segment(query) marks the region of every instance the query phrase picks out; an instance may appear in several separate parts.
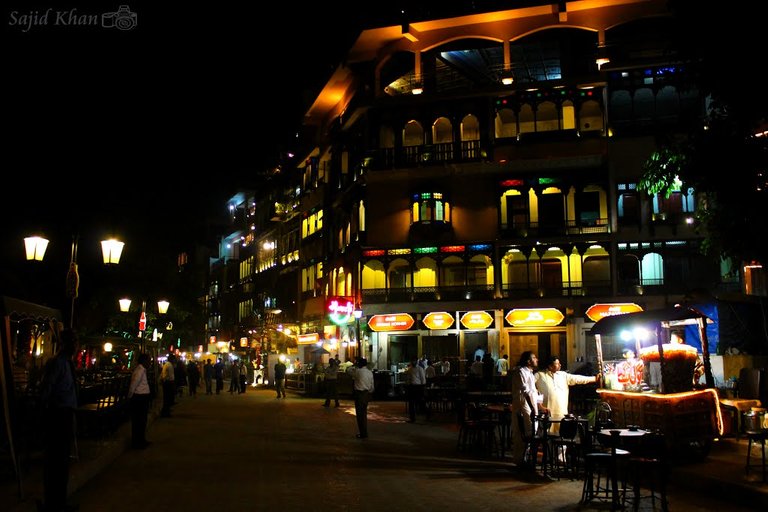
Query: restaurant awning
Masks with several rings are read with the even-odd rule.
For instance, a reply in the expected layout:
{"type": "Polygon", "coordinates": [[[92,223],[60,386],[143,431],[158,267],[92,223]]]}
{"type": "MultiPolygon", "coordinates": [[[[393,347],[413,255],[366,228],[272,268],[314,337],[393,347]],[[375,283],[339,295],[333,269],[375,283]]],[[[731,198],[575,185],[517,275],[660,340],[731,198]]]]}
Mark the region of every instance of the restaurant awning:
{"type": "Polygon", "coordinates": [[[25,319],[31,319],[42,322],[54,320],[62,321],[62,316],[59,310],[38,304],[6,296],[0,297],[0,315],[5,316],[10,316],[12,321],[17,321],[25,319]]]}
{"type": "Polygon", "coordinates": [[[644,311],[606,317],[596,322],[590,331],[591,334],[612,335],[624,330],[630,330],[637,327],[644,327],[654,331],[657,325],[661,324],[666,327],[682,326],[696,323],[698,319],[703,318],[707,322],[712,323],[711,319],[696,309],[688,307],[671,307],[661,309],[644,311]]]}

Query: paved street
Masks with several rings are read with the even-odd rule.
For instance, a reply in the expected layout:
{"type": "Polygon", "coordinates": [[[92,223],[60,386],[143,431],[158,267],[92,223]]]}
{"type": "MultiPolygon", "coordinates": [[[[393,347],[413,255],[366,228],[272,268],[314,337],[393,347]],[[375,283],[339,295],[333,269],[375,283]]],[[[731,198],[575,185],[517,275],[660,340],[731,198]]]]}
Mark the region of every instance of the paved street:
{"type": "MultiPolygon", "coordinates": [[[[551,481],[517,474],[506,461],[480,459],[456,452],[457,426],[446,416],[444,421],[405,423],[403,402],[373,402],[370,409],[369,439],[357,440],[353,403],[343,399],[341,408],[322,408],[322,401],[289,394],[286,400],[276,400],[272,390],[250,390],[244,395],[185,396],[169,418],[155,419],[147,436],[153,443],[146,451],[126,450],[71,496],[83,512],[103,511],[120,512],[184,510],[210,511],[233,507],[243,510],[255,510],[416,511],[498,511],[524,507],[529,510],[578,510],[582,481],[551,481]]],[[[750,510],[713,497],[694,494],[670,482],[670,511],[714,510],[720,508],[731,511],[750,510]]],[[[22,506],[11,509],[21,511],[34,510],[29,500],[22,506]]],[[[600,504],[580,510],[606,510],[600,504]]]]}

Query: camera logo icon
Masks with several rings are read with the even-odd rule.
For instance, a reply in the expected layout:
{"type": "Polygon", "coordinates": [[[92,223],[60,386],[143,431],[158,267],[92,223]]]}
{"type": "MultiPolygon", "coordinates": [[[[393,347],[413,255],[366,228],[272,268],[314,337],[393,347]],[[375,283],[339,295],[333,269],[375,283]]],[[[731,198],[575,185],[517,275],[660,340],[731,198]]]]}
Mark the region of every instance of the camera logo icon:
{"type": "Polygon", "coordinates": [[[135,28],[137,24],[137,14],[130,11],[129,5],[121,5],[117,11],[102,14],[101,22],[103,27],[108,28],[116,28],[125,31],[135,28]]]}

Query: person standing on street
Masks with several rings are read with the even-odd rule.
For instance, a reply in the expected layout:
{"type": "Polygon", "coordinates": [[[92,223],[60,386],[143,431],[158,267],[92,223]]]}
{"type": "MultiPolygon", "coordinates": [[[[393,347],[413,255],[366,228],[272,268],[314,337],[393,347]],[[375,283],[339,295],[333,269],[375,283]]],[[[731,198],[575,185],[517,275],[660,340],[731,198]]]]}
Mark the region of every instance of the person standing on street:
{"type": "Polygon", "coordinates": [[[338,393],[337,390],[338,365],[335,359],[331,358],[329,361],[328,366],[324,369],[325,391],[325,401],[322,407],[329,407],[331,399],[335,401],[335,407],[339,407],[338,393]]]}
{"type": "Polygon", "coordinates": [[[430,412],[426,411],[425,402],[426,373],[423,367],[417,361],[413,361],[408,369],[406,376],[408,403],[409,423],[414,423],[416,419],[416,414],[417,410],[425,410],[428,418],[430,412]]]}
{"type": "Polygon", "coordinates": [[[277,399],[286,398],[285,385],[285,375],[287,370],[286,366],[282,360],[278,359],[278,361],[275,365],[274,369],[275,379],[275,389],[277,393],[277,399]]]}
{"type": "Polygon", "coordinates": [[[538,395],[534,373],[537,368],[538,362],[536,354],[531,351],[525,351],[521,355],[518,365],[512,372],[510,378],[512,396],[511,400],[512,418],[513,462],[519,467],[523,467],[525,460],[525,453],[527,446],[524,440],[533,436],[533,416],[538,415],[538,395]]]}
{"type": "Polygon", "coordinates": [[[175,365],[176,359],[175,355],[170,354],[163,365],[160,378],[163,391],[163,405],[161,411],[161,417],[170,417],[171,413],[171,407],[175,402],[176,389],[175,382],[175,365]]]}
{"type": "Polygon", "coordinates": [[[356,366],[351,367],[346,371],[351,377],[353,381],[353,390],[354,396],[356,417],[358,429],[358,433],[356,437],[362,439],[368,437],[367,422],[367,409],[371,394],[374,390],[374,381],[372,372],[367,367],[367,360],[361,357],[357,359],[356,366]]]}
{"type": "Polygon", "coordinates": [[[58,335],[60,346],[57,354],[46,363],[41,385],[41,396],[44,409],[44,469],[43,473],[44,503],[38,503],[38,508],[44,512],[76,511],[78,507],[68,506],[66,502],[69,478],[70,453],[75,434],[74,423],[77,404],[76,384],[74,366],[72,358],[77,351],[78,342],[75,332],[70,329],[65,329],[58,335]]]}
{"type": "Polygon", "coordinates": [[[132,447],[136,449],[144,449],[149,445],[145,436],[148,413],[151,399],[150,396],[150,389],[147,377],[147,370],[149,363],[149,356],[143,353],[138,356],[137,364],[132,373],[128,391],[128,394],[132,425],[132,447]]]}
{"type": "Polygon", "coordinates": [[[203,373],[206,389],[206,395],[212,395],[212,383],[214,375],[214,369],[210,359],[206,359],[205,364],[203,368],[203,373]]]}
{"type": "MultiPolygon", "coordinates": [[[[569,393],[569,386],[574,385],[596,383],[599,379],[600,375],[590,376],[574,375],[561,370],[561,364],[558,356],[550,356],[547,361],[546,370],[537,372],[535,376],[538,392],[543,396],[542,409],[547,412],[552,420],[560,420],[568,413],[569,393]]],[[[559,422],[552,422],[549,432],[555,434],[559,433],[559,422]]]]}

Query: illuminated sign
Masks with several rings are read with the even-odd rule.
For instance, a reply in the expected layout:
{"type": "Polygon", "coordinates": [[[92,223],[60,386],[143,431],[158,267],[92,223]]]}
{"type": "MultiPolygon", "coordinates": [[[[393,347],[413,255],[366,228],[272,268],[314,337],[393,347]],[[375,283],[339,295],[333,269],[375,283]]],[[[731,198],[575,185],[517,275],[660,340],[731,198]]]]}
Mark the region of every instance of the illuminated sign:
{"type": "Polygon", "coordinates": [[[370,329],[377,332],[396,331],[402,331],[409,330],[415,322],[410,314],[402,313],[401,314],[385,315],[375,315],[371,317],[368,323],[370,329]]]}
{"type": "Polygon", "coordinates": [[[349,297],[327,297],[325,309],[330,321],[336,325],[345,325],[354,322],[354,312],[355,308],[353,298],[349,297]]]}
{"type": "Polygon", "coordinates": [[[448,329],[454,324],[454,316],[446,312],[431,312],[424,317],[422,321],[425,326],[429,329],[448,329]]]}
{"type": "Polygon", "coordinates": [[[246,337],[241,337],[240,340],[240,347],[248,347],[248,338],[246,337]]]}
{"type": "Polygon", "coordinates": [[[562,312],[555,308],[548,308],[532,309],[523,308],[510,310],[506,315],[505,320],[514,327],[551,327],[559,325],[565,318],[562,312]]]}
{"type": "Polygon", "coordinates": [[[320,338],[318,333],[313,333],[311,334],[302,334],[298,335],[298,339],[297,343],[300,345],[309,344],[314,344],[318,342],[320,338]]]}
{"type": "Polygon", "coordinates": [[[215,344],[217,341],[217,337],[214,335],[213,335],[209,337],[209,343],[211,344],[215,344]]]}
{"type": "Polygon", "coordinates": [[[460,323],[467,329],[485,329],[492,325],[494,320],[492,316],[487,311],[470,311],[463,314],[460,319],[460,323]]]}
{"type": "Polygon", "coordinates": [[[598,321],[606,317],[644,311],[638,304],[630,303],[600,304],[598,303],[593,305],[586,310],[585,316],[594,322],[598,321]]]}

